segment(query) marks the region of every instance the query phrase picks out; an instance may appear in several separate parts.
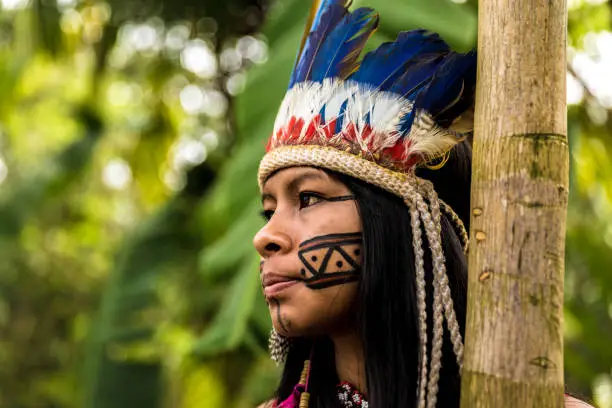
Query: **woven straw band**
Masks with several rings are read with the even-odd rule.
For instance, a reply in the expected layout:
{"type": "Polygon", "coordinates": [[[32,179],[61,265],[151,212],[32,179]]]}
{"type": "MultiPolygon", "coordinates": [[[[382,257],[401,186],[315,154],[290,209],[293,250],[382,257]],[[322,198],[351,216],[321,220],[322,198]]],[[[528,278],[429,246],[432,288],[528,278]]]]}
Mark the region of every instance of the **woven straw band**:
{"type": "MultiPolygon", "coordinates": [[[[261,190],[265,181],[273,172],[284,168],[298,166],[311,166],[324,168],[342,173],[365,181],[405,199],[409,195],[414,192],[415,188],[422,194],[433,188],[430,182],[417,177],[414,173],[401,173],[387,169],[371,161],[347,152],[342,151],[332,147],[326,147],[311,145],[301,145],[299,146],[284,146],[278,147],[266,154],[260,162],[258,174],[258,182],[261,190]]],[[[451,207],[438,198],[441,209],[451,218],[466,253],[468,248],[468,235],[463,223],[451,207]]]]}
{"type": "MultiPolygon", "coordinates": [[[[449,214],[467,250],[467,232],[458,216],[438,198],[431,182],[419,178],[413,173],[397,173],[353,154],[329,147],[301,145],[278,147],[265,155],[260,164],[258,178],[260,189],[271,174],[283,168],[298,166],[311,166],[329,169],[360,179],[394,194],[402,198],[410,213],[415,265],[416,298],[419,317],[419,330],[421,362],[419,369],[418,408],[436,408],[438,385],[442,359],[444,320],[446,321],[458,366],[462,369],[463,344],[460,328],[455,315],[447,273],[441,239],[441,208],[449,214]],[[426,304],[427,293],[424,263],[424,245],[423,230],[431,253],[433,278],[433,305],[431,351],[428,359],[427,309],[426,304]]],[[[289,346],[286,339],[274,335],[270,342],[272,355],[275,361],[281,361],[289,346]]]]}

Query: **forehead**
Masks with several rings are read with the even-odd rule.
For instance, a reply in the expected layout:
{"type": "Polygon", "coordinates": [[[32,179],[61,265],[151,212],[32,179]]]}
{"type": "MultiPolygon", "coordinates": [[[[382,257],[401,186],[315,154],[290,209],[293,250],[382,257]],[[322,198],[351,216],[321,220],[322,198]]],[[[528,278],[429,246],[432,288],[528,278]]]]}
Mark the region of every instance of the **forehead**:
{"type": "Polygon", "coordinates": [[[305,167],[290,167],[279,170],[271,175],[264,183],[262,190],[263,192],[267,191],[285,189],[293,187],[297,184],[308,181],[316,181],[326,183],[339,183],[323,170],[317,168],[304,166],[305,167]]]}

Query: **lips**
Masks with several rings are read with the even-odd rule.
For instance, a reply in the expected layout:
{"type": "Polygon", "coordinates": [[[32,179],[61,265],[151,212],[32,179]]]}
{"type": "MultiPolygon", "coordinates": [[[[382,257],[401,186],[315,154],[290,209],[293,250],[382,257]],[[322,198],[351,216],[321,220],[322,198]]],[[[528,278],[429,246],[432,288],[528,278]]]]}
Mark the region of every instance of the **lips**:
{"type": "Polygon", "coordinates": [[[265,273],[262,278],[262,282],[264,290],[264,294],[267,298],[276,296],[287,289],[299,283],[302,280],[293,278],[283,275],[272,273],[265,273]]]}

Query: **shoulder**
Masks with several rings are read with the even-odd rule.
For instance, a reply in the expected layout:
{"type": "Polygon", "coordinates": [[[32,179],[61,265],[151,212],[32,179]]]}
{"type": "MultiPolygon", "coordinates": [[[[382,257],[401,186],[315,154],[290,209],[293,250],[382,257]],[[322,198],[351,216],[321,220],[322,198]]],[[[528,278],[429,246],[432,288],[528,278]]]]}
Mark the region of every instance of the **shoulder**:
{"type": "Polygon", "coordinates": [[[565,398],[565,408],[593,408],[593,406],[583,401],[568,395],[566,395],[565,398]]]}
{"type": "Polygon", "coordinates": [[[270,400],[268,401],[263,403],[256,408],[273,408],[277,405],[275,405],[275,400],[270,400]]]}

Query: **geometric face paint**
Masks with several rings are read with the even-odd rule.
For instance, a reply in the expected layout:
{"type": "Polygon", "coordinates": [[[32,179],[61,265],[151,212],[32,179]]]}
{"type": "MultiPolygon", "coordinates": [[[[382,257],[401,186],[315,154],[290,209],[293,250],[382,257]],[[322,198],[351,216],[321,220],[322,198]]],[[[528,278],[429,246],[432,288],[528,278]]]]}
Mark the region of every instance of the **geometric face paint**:
{"type": "Polygon", "coordinates": [[[301,271],[306,286],[312,289],[320,289],[351,282],[358,281],[361,268],[361,258],[363,238],[360,232],[352,233],[330,234],[313,238],[303,242],[299,245],[298,256],[304,266],[301,271]]]}

